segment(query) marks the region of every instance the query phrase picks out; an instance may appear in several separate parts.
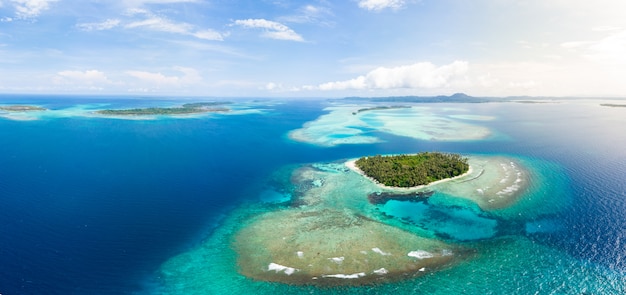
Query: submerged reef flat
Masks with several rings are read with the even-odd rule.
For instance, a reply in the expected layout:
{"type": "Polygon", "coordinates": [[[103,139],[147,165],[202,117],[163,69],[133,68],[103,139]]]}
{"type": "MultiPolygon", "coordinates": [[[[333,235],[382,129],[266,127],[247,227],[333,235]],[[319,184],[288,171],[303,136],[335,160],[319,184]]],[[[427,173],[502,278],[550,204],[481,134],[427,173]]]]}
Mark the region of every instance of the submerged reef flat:
{"type": "Polygon", "coordinates": [[[530,183],[530,174],[527,168],[523,166],[520,162],[510,158],[504,157],[496,157],[474,156],[469,158],[469,163],[473,170],[464,177],[456,179],[452,181],[442,183],[432,188],[451,195],[471,200],[484,210],[488,210],[505,208],[517,202],[521,196],[525,193],[530,183]]]}
{"type": "Polygon", "coordinates": [[[473,169],[457,178],[417,188],[404,188],[384,187],[354,170],[345,163],[333,163],[306,165],[293,171],[291,179],[294,189],[290,206],[257,215],[249,219],[233,237],[233,248],[237,254],[237,263],[240,274],[255,280],[277,282],[300,285],[362,285],[411,278],[450,267],[466,259],[472,250],[461,245],[449,243],[445,240],[464,241],[489,238],[497,234],[498,221],[467,209],[449,209],[445,206],[430,208],[425,199],[437,196],[436,192],[470,200],[485,210],[501,208],[512,205],[525,190],[526,172],[520,165],[505,157],[477,157],[471,156],[468,161],[473,169]],[[408,223],[410,228],[399,226],[394,215],[403,202],[421,202],[426,217],[442,210],[451,210],[446,215],[448,220],[425,220],[420,223],[408,223]],[[372,195],[383,196],[378,201],[372,203],[372,195]],[[390,208],[385,204],[391,200],[395,202],[390,208]]]}
{"type": "MultiPolygon", "coordinates": [[[[334,146],[344,144],[361,144],[374,143],[383,141],[375,134],[378,132],[424,140],[445,141],[463,141],[485,139],[493,134],[488,128],[468,123],[467,117],[460,119],[456,118],[462,110],[437,110],[427,107],[420,106],[406,107],[372,105],[368,106],[358,105],[341,105],[325,108],[329,113],[321,116],[315,120],[305,123],[302,128],[291,131],[288,136],[293,140],[324,146],[334,146]]],[[[482,120],[489,120],[493,118],[481,117],[482,120]]]]}
{"type": "Polygon", "coordinates": [[[198,103],[192,103],[184,104],[179,107],[154,107],[144,108],[122,109],[109,109],[96,111],[95,114],[118,116],[133,116],[156,115],[180,115],[204,113],[215,112],[228,112],[230,109],[220,106],[228,104],[230,102],[200,102],[198,103]]]}
{"type": "Polygon", "coordinates": [[[48,109],[42,107],[29,105],[9,105],[1,106],[0,104],[0,110],[2,111],[15,112],[23,112],[40,111],[44,111],[48,109]]]}
{"type": "Polygon", "coordinates": [[[241,273],[257,280],[296,284],[337,285],[358,285],[403,279],[430,272],[443,266],[460,257],[454,247],[439,241],[420,237],[394,227],[345,211],[326,209],[312,209],[300,208],[268,213],[260,216],[236,235],[235,248],[239,254],[238,263],[241,273]]]}

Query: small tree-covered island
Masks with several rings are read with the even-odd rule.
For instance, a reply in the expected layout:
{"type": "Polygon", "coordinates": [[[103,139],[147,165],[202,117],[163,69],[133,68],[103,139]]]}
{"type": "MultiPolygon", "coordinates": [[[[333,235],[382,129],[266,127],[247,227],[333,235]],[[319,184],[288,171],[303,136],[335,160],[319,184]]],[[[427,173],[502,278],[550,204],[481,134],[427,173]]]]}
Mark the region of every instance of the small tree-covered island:
{"type": "Polygon", "coordinates": [[[44,111],[48,109],[46,109],[38,106],[24,105],[3,105],[5,106],[0,106],[0,111],[19,112],[44,111]]]}
{"type": "Polygon", "coordinates": [[[386,186],[397,187],[413,187],[428,184],[437,181],[458,176],[463,174],[469,171],[469,167],[468,160],[460,155],[454,154],[435,152],[422,152],[422,153],[411,155],[404,155],[384,156],[378,155],[371,157],[362,157],[355,162],[357,168],[359,168],[365,175],[386,186]]]}
{"type": "Polygon", "coordinates": [[[109,109],[96,111],[95,113],[103,115],[126,116],[158,115],[182,115],[215,112],[226,112],[231,111],[227,108],[223,107],[223,105],[231,104],[229,102],[200,102],[196,103],[190,103],[184,104],[180,107],[154,107],[144,108],[122,109],[109,109]]]}

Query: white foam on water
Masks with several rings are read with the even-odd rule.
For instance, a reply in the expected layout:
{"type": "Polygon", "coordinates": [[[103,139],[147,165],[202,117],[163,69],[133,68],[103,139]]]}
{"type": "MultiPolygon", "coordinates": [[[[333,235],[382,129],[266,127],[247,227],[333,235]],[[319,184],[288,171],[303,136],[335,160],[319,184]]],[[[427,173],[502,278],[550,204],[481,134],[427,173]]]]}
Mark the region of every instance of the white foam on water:
{"type": "Polygon", "coordinates": [[[276,273],[283,272],[288,275],[289,275],[293,274],[296,270],[297,271],[299,270],[291,267],[289,267],[278,264],[271,262],[268,266],[268,271],[275,271],[276,273]]]}
{"type": "Polygon", "coordinates": [[[340,264],[344,261],[345,257],[341,256],[343,257],[336,257],[330,258],[328,259],[338,264],[340,264]]]}
{"type": "Polygon", "coordinates": [[[299,258],[303,258],[304,254],[304,252],[302,251],[297,251],[296,253],[299,258]]]}
{"type": "Polygon", "coordinates": [[[375,270],[372,272],[379,275],[383,275],[388,273],[388,269],[387,271],[385,268],[381,268],[376,270],[375,270]]]}
{"type": "Polygon", "coordinates": [[[510,194],[514,193],[515,192],[520,189],[520,185],[516,183],[516,184],[511,185],[496,193],[497,195],[510,194]]]}
{"type": "Polygon", "coordinates": [[[376,248],[372,248],[372,251],[381,255],[386,256],[391,255],[391,253],[385,252],[380,249],[380,248],[374,247],[376,248]]]}
{"type": "Polygon", "coordinates": [[[409,257],[413,257],[418,259],[422,259],[431,258],[435,256],[431,253],[423,250],[418,250],[416,251],[412,251],[407,254],[409,257]]]}
{"type": "Polygon", "coordinates": [[[362,272],[360,273],[350,274],[348,275],[344,274],[340,274],[324,275],[321,277],[328,278],[332,278],[351,279],[355,279],[366,276],[366,274],[362,272]]]}

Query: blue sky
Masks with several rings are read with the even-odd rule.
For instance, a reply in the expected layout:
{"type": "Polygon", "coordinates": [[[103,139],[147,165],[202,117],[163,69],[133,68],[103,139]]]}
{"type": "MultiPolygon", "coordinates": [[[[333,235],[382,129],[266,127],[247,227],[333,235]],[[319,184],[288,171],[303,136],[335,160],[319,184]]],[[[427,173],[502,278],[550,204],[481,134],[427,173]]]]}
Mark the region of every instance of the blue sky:
{"type": "Polygon", "coordinates": [[[193,96],[322,97],[450,94],[461,91],[471,95],[626,96],[626,0],[368,0],[322,1],[253,0],[96,0],[0,0],[0,93],[140,94],[193,96]]]}

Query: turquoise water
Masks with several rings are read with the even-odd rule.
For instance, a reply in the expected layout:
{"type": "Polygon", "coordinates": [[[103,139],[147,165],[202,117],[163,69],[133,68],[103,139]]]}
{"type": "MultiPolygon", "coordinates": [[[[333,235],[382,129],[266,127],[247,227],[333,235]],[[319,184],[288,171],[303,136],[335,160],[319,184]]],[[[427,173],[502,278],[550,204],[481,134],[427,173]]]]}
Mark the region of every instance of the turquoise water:
{"type": "Polygon", "coordinates": [[[47,114],[28,114],[28,122],[14,117],[0,118],[0,294],[282,294],[352,294],[421,293],[444,294],[623,294],[626,290],[626,214],[626,160],[625,109],[600,107],[598,101],[576,101],[553,104],[488,103],[484,104],[427,104],[433,114],[461,114],[494,117],[490,120],[464,120],[499,136],[467,141],[432,141],[388,134],[371,126],[360,130],[379,139],[379,143],[324,146],[290,140],[287,134],[326,113],[327,102],[280,102],[238,101],[239,115],[213,115],[190,118],[158,118],[131,120],[91,117],[83,112],[109,106],[176,105],[175,100],[149,101],[136,99],[55,97],[3,97],[0,103],[32,103],[52,109],[47,114]],[[333,205],[349,206],[381,222],[467,249],[464,257],[443,268],[414,278],[377,285],[333,287],[299,286],[254,281],[239,274],[232,238],[255,215],[287,209],[300,192],[315,186],[292,179],[292,172],[303,165],[332,162],[373,154],[411,153],[432,150],[487,155],[506,155],[520,160],[532,171],[530,186],[522,198],[506,209],[484,210],[469,201],[438,192],[426,203],[391,202],[377,207],[361,199],[337,200],[333,205]]]}

